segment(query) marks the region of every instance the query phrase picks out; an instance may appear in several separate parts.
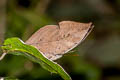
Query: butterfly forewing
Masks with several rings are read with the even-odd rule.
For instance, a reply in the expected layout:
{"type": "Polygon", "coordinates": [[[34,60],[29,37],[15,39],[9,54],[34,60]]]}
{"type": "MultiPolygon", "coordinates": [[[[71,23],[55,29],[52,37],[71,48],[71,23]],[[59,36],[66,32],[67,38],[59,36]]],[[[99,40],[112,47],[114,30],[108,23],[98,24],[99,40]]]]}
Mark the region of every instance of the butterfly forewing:
{"type": "Polygon", "coordinates": [[[60,25],[48,25],[44,27],[41,28],[30,37],[26,42],[27,44],[32,45],[34,46],[44,54],[48,59],[55,60],[61,57],[61,56],[69,51],[81,43],[81,42],[92,29],[91,30],[92,24],[90,23],[81,23],[70,21],[63,21],[58,24],[60,25]]]}

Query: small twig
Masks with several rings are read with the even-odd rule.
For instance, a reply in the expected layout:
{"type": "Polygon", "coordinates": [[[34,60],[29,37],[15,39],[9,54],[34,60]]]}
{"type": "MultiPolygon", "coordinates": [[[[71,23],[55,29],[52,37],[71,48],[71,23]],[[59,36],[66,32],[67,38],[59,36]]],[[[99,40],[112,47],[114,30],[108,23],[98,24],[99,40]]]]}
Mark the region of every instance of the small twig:
{"type": "Polygon", "coordinates": [[[4,80],[4,78],[2,77],[0,77],[0,80],[4,80]]]}
{"type": "Polygon", "coordinates": [[[0,57],[0,61],[4,58],[7,53],[3,53],[0,57]]]}

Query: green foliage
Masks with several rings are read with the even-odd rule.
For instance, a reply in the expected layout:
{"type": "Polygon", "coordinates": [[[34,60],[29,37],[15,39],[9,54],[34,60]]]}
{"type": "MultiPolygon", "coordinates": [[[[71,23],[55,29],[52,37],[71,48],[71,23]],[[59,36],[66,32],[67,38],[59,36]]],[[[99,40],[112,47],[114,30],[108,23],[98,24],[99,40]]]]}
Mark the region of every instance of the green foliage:
{"type": "Polygon", "coordinates": [[[8,53],[9,54],[17,55],[21,55],[26,57],[33,61],[38,63],[45,69],[53,73],[59,74],[64,80],[71,80],[70,76],[69,76],[61,66],[54,62],[48,59],[41,53],[35,48],[32,46],[28,45],[23,42],[18,38],[10,38],[6,40],[5,39],[4,46],[2,46],[3,51],[8,53]]]}

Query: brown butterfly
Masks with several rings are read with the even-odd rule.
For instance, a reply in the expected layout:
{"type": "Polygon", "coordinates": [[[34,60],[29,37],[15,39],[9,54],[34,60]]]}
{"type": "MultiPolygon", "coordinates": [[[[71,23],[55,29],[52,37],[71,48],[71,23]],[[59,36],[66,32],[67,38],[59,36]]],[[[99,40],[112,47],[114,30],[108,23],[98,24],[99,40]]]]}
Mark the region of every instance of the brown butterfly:
{"type": "Polygon", "coordinates": [[[35,47],[47,57],[48,59],[53,60],[59,59],[64,54],[71,50],[80,44],[87,36],[90,32],[94,26],[93,27],[92,23],[82,23],[71,21],[63,21],[61,22],[57,25],[48,25],[44,27],[41,28],[30,37],[26,42],[26,44],[33,45],[35,47]]]}

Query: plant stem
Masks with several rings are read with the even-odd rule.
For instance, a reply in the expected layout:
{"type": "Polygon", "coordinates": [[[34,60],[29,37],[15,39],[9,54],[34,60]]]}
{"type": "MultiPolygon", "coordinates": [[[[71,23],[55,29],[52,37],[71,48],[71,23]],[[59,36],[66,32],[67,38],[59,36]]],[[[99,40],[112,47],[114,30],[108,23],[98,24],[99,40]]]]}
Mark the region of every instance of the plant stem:
{"type": "Polygon", "coordinates": [[[4,58],[7,53],[3,53],[0,57],[0,61],[4,58]]]}

